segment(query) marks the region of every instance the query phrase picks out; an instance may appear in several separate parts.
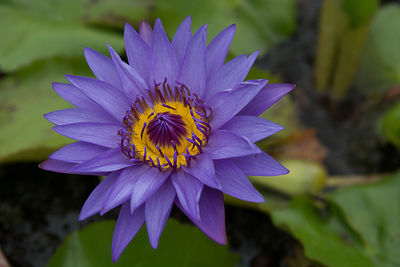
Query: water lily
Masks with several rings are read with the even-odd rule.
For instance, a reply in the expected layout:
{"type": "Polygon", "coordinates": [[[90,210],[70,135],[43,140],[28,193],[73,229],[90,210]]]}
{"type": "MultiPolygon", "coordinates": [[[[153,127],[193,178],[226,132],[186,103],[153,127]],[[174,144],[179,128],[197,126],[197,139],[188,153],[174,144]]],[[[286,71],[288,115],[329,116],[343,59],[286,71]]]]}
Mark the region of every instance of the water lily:
{"type": "Polygon", "coordinates": [[[96,78],[66,75],[67,83],[54,83],[53,88],[62,97],[76,107],[45,114],[46,119],[56,124],[53,129],[60,134],[78,141],[64,147],[52,154],[39,166],[44,169],[57,172],[107,176],[91,194],[83,206],[79,219],[83,220],[97,213],[103,214],[121,205],[112,243],[112,257],[115,262],[145,221],[151,246],[155,249],[174,203],[206,234],[217,243],[226,244],[223,193],[246,201],[263,202],[263,197],[248,180],[246,175],[261,176],[283,175],[289,172],[281,164],[259,149],[254,143],[281,130],[281,126],[257,116],[294,88],[294,84],[267,84],[267,80],[244,80],[259,53],[241,55],[225,63],[226,56],[235,31],[235,25],[228,26],[207,45],[207,25],[202,26],[192,36],[190,16],[178,28],[172,42],[168,39],[160,20],[156,21],[153,29],[146,23],[141,23],[138,34],[128,23],[125,27],[125,41],[128,64],[109,46],[110,58],[88,48],[83,49],[86,59],[96,78]]]}

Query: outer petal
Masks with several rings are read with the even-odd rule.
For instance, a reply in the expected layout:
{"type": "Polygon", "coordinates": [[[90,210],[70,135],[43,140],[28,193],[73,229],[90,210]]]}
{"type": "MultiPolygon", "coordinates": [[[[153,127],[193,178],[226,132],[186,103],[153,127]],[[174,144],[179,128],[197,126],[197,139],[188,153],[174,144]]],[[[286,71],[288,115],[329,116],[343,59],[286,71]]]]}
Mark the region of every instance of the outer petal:
{"type": "Polygon", "coordinates": [[[152,29],[149,23],[143,20],[140,22],[139,29],[139,34],[142,39],[146,42],[146,44],[150,46],[152,41],[152,29]]]}
{"type": "Polygon", "coordinates": [[[101,209],[107,193],[110,189],[111,187],[117,179],[120,173],[121,172],[113,172],[104,179],[92,192],[84,204],[81,211],[79,216],[79,220],[83,220],[95,214],[100,212],[101,209]]]}
{"type": "Polygon", "coordinates": [[[122,207],[118,218],[113,237],[112,244],[112,259],[115,264],[121,254],[126,247],[131,241],[143,225],[144,221],[144,205],[143,205],[136,209],[134,213],[131,214],[130,209],[129,202],[126,202],[122,207]]]}
{"type": "Polygon", "coordinates": [[[141,176],[134,187],[131,199],[131,209],[132,211],[143,203],[155,192],[162,186],[171,173],[171,171],[167,171],[161,172],[155,168],[148,168],[141,176]]]}
{"type": "Polygon", "coordinates": [[[207,77],[208,77],[215,72],[220,69],[223,65],[231,43],[236,29],[236,25],[232,24],[225,29],[216,36],[207,47],[207,77]]]}
{"type": "Polygon", "coordinates": [[[104,201],[102,206],[101,215],[129,200],[133,191],[134,186],[142,175],[148,168],[145,164],[140,166],[135,166],[122,170],[122,171],[118,178],[114,183],[112,187],[107,194],[104,201]]]}
{"type": "Polygon", "coordinates": [[[182,167],[183,171],[189,174],[194,176],[196,178],[201,182],[211,187],[216,188],[220,188],[220,185],[218,181],[215,176],[215,172],[212,158],[207,153],[204,153],[197,155],[195,160],[192,160],[189,167],[182,167]]]}
{"type": "Polygon", "coordinates": [[[256,145],[247,139],[236,135],[228,131],[221,130],[217,130],[212,133],[209,141],[206,147],[206,152],[210,155],[212,159],[222,159],[235,157],[239,157],[252,154],[260,153],[261,151],[256,145]]]}
{"type": "Polygon", "coordinates": [[[189,15],[180,25],[177,30],[174,36],[172,43],[172,45],[175,51],[179,64],[181,64],[183,60],[186,50],[192,35],[191,32],[191,18],[189,15]]]}
{"type": "Polygon", "coordinates": [[[84,51],[84,55],[89,66],[97,79],[108,83],[118,88],[120,87],[120,82],[118,76],[111,59],[92,49],[85,46],[84,51]]]}
{"type": "Polygon", "coordinates": [[[122,61],[119,55],[114,51],[112,47],[109,46],[109,50],[116,68],[125,94],[129,99],[131,101],[135,100],[136,96],[140,93],[145,95],[145,91],[148,87],[143,79],[137,71],[129,65],[122,61]]]}
{"type": "Polygon", "coordinates": [[[128,109],[130,104],[128,100],[120,90],[108,84],[94,79],[83,77],[76,76],[66,75],[67,80],[68,80],[79,89],[87,96],[95,102],[101,106],[115,118],[118,122],[122,121],[127,109],[128,109]]]}
{"type": "Polygon", "coordinates": [[[79,172],[73,172],[69,170],[76,164],[57,160],[49,159],[47,159],[39,164],[39,168],[49,171],[51,171],[61,173],[77,174],[88,175],[96,175],[101,176],[108,175],[108,173],[104,172],[93,173],[79,172]]]}
{"type": "Polygon", "coordinates": [[[133,28],[130,24],[125,24],[124,38],[125,42],[126,51],[129,63],[129,65],[133,67],[142,77],[146,82],[148,78],[149,69],[150,51],[150,47],[146,43],[133,28]]]}
{"type": "Polygon", "coordinates": [[[183,212],[209,237],[216,242],[222,244],[226,244],[225,221],[225,215],[223,193],[218,190],[213,189],[205,186],[202,193],[199,204],[200,208],[200,214],[201,220],[194,218],[183,209],[181,205],[178,200],[176,203],[183,212]]]}
{"type": "Polygon", "coordinates": [[[277,124],[269,121],[255,116],[237,116],[233,118],[222,127],[222,129],[230,131],[240,136],[243,136],[247,138],[252,142],[256,142],[265,138],[285,128],[277,124]]]}
{"type": "Polygon", "coordinates": [[[253,186],[247,178],[243,173],[232,161],[228,160],[216,160],[215,163],[216,170],[216,174],[222,186],[221,191],[227,194],[232,196],[246,201],[255,202],[264,202],[264,198],[262,196],[253,186]]]}
{"type": "Polygon", "coordinates": [[[158,18],[155,23],[153,34],[152,44],[151,48],[150,65],[150,77],[149,84],[153,84],[155,80],[158,83],[163,81],[166,77],[171,84],[176,80],[179,68],[178,65],[178,61],[173,48],[162,26],[161,22],[158,18]]]}
{"type": "Polygon", "coordinates": [[[47,120],[55,124],[59,125],[76,123],[83,122],[90,122],[111,123],[115,123],[115,119],[105,112],[99,109],[97,110],[92,110],[80,108],[72,108],[70,109],[66,109],[54,111],[46,114],[44,116],[47,120]]]}
{"type": "Polygon", "coordinates": [[[70,169],[73,171],[86,172],[109,172],[114,171],[125,168],[135,165],[136,164],[131,161],[122,153],[120,148],[112,148],[107,151],[98,155],[95,157],[89,160],[79,164],[70,169]]]}
{"type": "Polygon", "coordinates": [[[241,157],[233,158],[229,159],[236,164],[246,175],[263,176],[274,176],[283,175],[289,173],[289,171],[277,161],[267,154],[263,152],[257,154],[241,157]]]}
{"type": "Polygon", "coordinates": [[[103,110],[100,106],[89,98],[84,94],[77,88],[74,86],[70,84],[60,83],[55,83],[57,82],[51,84],[56,93],[58,94],[64,99],[73,105],[79,108],[81,108],[93,110],[103,110]]]}
{"type": "Polygon", "coordinates": [[[146,225],[151,246],[155,249],[157,248],[159,239],[171,211],[174,201],[176,194],[174,187],[172,185],[170,180],[169,180],[163,184],[158,191],[151,196],[145,203],[145,215],[146,225]]]}
{"type": "Polygon", "coordinates": [[[202,97],[204,92],[206,80],[206,49],[207,29],[207,25],[203,25],[195,34],[190,41],[185,54],[178,77],[178,81],[185,84],[191,92],[195,93],[202,97]]]}
{"type": "Polygon", "coordinates": [[[247,58],[245,55],[243,55],[233,59],[224,65],[218,70],[214,74],[210,75],[207,81],[207,90],[205,99],[207,100],[212,99],[215,94],[225,89],[233,88],[244,80],[252,66],[259,52],[258,50],[247,58]]]}
{"type": "Polygon", "coordinates": [[[249,115],[258,116],[271,106],[281,98],[295,88],[295,84],[267,84],[253,99],[252,101],[247,104],[245,108],[238,114],[241,115],[249,115]]]}
{"type": "Polygon", "coordinates": [[[117,134],[120,126],[110,123],[101,123],[84,122],[72,124],[54,126],[53,130],[60,134],[73,139],[112,148],[118,147],[118,145],[120,142],[120,138],[117,134]]]}
{"type": "Polygon", "coordinates": [[[203,187],[203,183],[199,182],[195,177],[182,171],[175,172],[171,176],[172,183],[175,188],[179,201],[182,207],[185,211],[187,213],[191,216],[196,219],[200,219],[200,215],[199,202],[201,194],[203,187]]]}
{"type": "Polygon", "coordinates": [[[49,156],[50,159],[58,160],[73,163],[81,163],[107,151],[107,148],[100,146],[84,142],[79,141],[65,146],[60,149],[49,156]]]}
{"type": "Polygon", "coordinates": [[[251,101],[264,86],[268,82],[265,80],[250,80],[242,83],[234,89],[222,91],[216,94],[207,104],[212,108],[214,114],[212,119],[210,123],[212,129],[217,129],[223,125],[239,112],[243,108],[251,101]]]}

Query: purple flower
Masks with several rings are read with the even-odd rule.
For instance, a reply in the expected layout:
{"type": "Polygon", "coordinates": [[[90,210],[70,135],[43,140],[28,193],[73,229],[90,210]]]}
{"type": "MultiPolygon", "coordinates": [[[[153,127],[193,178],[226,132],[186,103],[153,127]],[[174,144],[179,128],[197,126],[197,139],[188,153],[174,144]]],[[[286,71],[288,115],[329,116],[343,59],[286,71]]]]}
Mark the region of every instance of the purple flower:
{"type": "Polygon", "coordinates": [[[89,48],[85,48],[84,52],[87,62],[97,79],[67,75],[68,84],[54,83],[53,88],[61,97],[77,107],[48,113],[44,117],[56,125],[53,129],[60,134],[79,141],[64,147],[52,154],[39,166],[44,169],[57,172],[107,176],[95,189],[84,204],[79,219],[83,220],[97,213],[103,214],[116,207],[122,205],[113,237],[112,256],[115,262],[145,221],[151,246],[155,249],[174,203],[206,234],[217,243],[226,244],[223,193],[251,202],[264,202],[263,197],[249,182],[245,175],[272,176],[286,174],[288,170],[253,144],[281,130],[280,126],[257,116],[294,88],[293,84],[267,84],[267,80],[253,80],[243,81],[256,59],[258,51],[249,56],[241,55],[224,64],[235,30],[235,25],[229,26],[214,38],[210,44],[206,45],[206,25],[202,26],[192,36],[190,16],[178,28],[171,43],[166,35],[160,20],[155,21],[154,30],[146,23],[141,23],[138,34],[128,23],[125,28],[125,43],[129,64],[125,63],[110,46],[111,59],[89,48]]]}

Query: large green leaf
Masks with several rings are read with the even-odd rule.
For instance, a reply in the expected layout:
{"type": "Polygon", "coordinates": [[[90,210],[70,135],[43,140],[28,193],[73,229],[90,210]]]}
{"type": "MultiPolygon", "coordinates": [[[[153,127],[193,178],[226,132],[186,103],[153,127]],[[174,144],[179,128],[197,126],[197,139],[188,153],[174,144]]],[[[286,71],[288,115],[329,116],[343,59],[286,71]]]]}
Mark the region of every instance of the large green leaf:
{"type": "Polygon", "coordinates": [[[155,15],[161,18],[169,35],[172,36],[178,26],[187,15],[192,15],[192,29],[196,29],[203,24],[208,24],[208,38],[209,40],[226,27],[231,24],[236,24],[237,28],[236,35],[232,44],[231,51],[236,54],[251,53],[261,48],[264,53],[273,45],[280,41],[291,34],[295,27],[295,1],[291,0],[282,0],[278,1],[272,0],[228,0],[216,1],[210,0],[196,1],[174,0],[169,1],[159,0],[154,0],[155,4],[155,15]]]}
{"type": "Polygon", "coordinates": [[[82,56],[83,47],[88,46],[101,52],[106,52],[106,42],[113,46],[117,50],[123,49],[123,39],[122,35],[88,26],[83,23],[83,16],[89,2],[81,0],[65,1],[57,1],[43,0],[30,2],[30,1],[17,0],[0,3],[0,36],[4,37],[0,43],[0,70],[7,72],[14,71],[20,67],[28,65],[37,60],[59,56],[71,57],[76,56],[82,56]]]}
{"type": "Polygon", "coordinates": [[[143,227],[123,253],[117,263],[113,264],[111,260],[111,241],[115,223],[108,221],[92,224],[80,231],[74,233],[65,240],[49,263],[48,267],[86,267],[93,266],[97,267],[108,266],[138,266],[142,267],[165,266],[172,266],[176,267],[183,266],[234,266],[238,260],[238,256],[230,252],[226,246],[218,245],[208,238],[196,228],[188,225],[182,225],[174,220],[169,220],[161,237],[159,246],[155,251],[150,247],[145,227],[143,227]]]}
{"type": "Polygon", "coordinates": [[[398,173],[375,184],[371,184],[348,188],[339,191],[332,195],[332,199],[343,211],[347,220],[351,226],[363,239],[366,253],[377,266],[400,266],[400,171],[398,173]]]}
{"type": "Polygon", "coordinates": [[[65,81],[62,76],[66,73],[85,75],[89,75],[88,70],[83,58],[79,61],[73,60],[67,61],[58,59],[51,61],[37,63],[28,68],[24,68],[12,75],[7,76],[0,81],[0,162],[22,160],[39,160],[45,158],[49,153],[62,145],[70,141],[51,130],[52,124],[43,118],[43,114],[52,111],[69,107],[69,104],[55,93],[51,87],[51,83],[55,81],[65,81]]]}
{"type": "Polygon", "coordinates": [[[400,266],[400,257],[397,251],[400,251],[400,171],[395,175],[374,184],[354,186],[337,191],[331,195],[327,208],[322,209],[310,197],[299,197],[294,199],[288,208],[272,212],[272,216],[275,223],[290,230],[296,238],[302,242],[307,256],[329,266],[400,266]]]}
{"type": "Polygon", "coordinates": [[[400,84],[400,26],[400,7],[397,5],[387,5],[379,10],[373,22],[370,30],[370,34],[367,40],[365,48],[360,63],[360,67],[356,76],[356,85],[360,90],[374,92],[381,92],[393,86],[400,84]]]}

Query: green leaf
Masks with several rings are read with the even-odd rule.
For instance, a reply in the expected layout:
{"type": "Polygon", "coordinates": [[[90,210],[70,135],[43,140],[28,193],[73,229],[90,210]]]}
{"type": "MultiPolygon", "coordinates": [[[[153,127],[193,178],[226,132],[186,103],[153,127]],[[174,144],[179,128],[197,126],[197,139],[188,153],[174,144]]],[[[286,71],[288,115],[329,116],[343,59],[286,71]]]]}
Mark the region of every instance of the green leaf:
{"type": "Polygon", "coordinates": [[[381,120],[381,129],[382,133],[386,140],[387,140],[393,144],[400,148],[400,123],[399,125],[400,117],[400,101],[398,101],[395,105],[390,108],[383,116],[381,120]]]}
{"type": "Polygon", "coordinates": [[[164,25],[169,36],[173,36],[175,30],[187,15],[192,15],[192,29],[196,29],[204,24],[208,24],[208,40],[210,40],[223,29],[231,24],[237,24],[236,34],[231,47],[231,51],[235,54],[251,53],[262,48],[264,53],[271,47],[290,35],[295,30],[295,1],[291,0],[282,0],[278,1],[270,0],[225,0],[217,1],[209,0],[197,1],[175,0],[168,1],[160,0],[154,0],[155,4],[155,13],[156,17],[160,17],[164,25]]]}
{"type": "Polygon", "coordinates": [[[112,45],[117,51],[123,49],[123,37],[119,34],[88,26],[83,23],[83,10],[85,10],[85,2],[81,0],[67,1],[59,1],[39,0],[25,5],[25,1],[10,1],[0,4],[0,36],[5,36],[0,43],[0,70],[7,72],[14,71],[23,66],[27,66],[33,62],[38,60],[60,56],[69,57],[82,56],[83,47],[87,46],[104,53],[106,50],[106,43],[112,45]]]}
{"type": "Polygon", "coordinates": [[[372,23],[369,36],[366,42],[365,48],[359,65],[359,69],[356,75],[356,85],[360,90],[365,91],[380,93],[396,85],[400,84],[400,26],[400,7],[397,5],[386,5],[378,11],[377,15],[372,23]]]}
{"type": "Polygon", "coordinates": [[[358,0],[338,0],[340,1],[342,5],[344,10],[346,11],[350,18],[352,27],[357,27],[363,24],[368,22],[374,14],[377,9],[378,9],[379,5],[379,0],[363,0],[362,3],[358,0]]]}
{"type": "Polygon", "coordinates": [[[400,266],[400,232],[400,171],[396,174],[377,183],[346,188],[337,192],[332,195],[332,199],[343,211],[347,220],[351,226],[362,238],[365,244],[365,252],[377,266],[400,266]]]}
{"type": "Polygon", "coordinates": [[[296,238],[302,242],[306,255],[310,258],[330,266],[348,266],[349,262],[353,266],[399,266],[400,260],[398,252],[400,248],[400,171],[394,175],[377,183],[350,187],[337,191],[331,195],[327,208],[323,209],[309,197],[298,197],[293,200],[288,208],[272,212],[274,223],[290,230],[296,238]]]}
{"type": "Polygon", "coordinates": [[[142,267],[165,266],[234,266],[238,260],[238,256],[230,252],[226,246],[218,245],[207,237],[196,228],[188,225],[184,225],[169,219],[160,240],[159,246],[155,251],[150,247],[145,227],[143,227],[122,254],[116,265],[111,262],[111,241],[115,223],[109,221],[94,223],[68,237],[58,249],[54,256],[50,261],[48,267],[81,267],[94,266],[98,267],[107,266],[138,266],[142,267]]]}
{"type": "Polygon", "coordinates": [[[53,91],[50,84],[55,81],[64,82],[63,75],[66,73],[71,73],[79,75],[90,75],[83,58],[78,61],[73,59],[68,61],[57,59],[52,61],[34,63],[31,67],[22,69],[14,74],[7,76],[0,81],[0,162],[11,161],[34,160],[40,160],[46,158],[50,152],[63,145],[71,141],[51,130],[52,124],[43,117],[43,114],[49,112],[70,107],[70,105],[53,91]]]}

